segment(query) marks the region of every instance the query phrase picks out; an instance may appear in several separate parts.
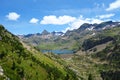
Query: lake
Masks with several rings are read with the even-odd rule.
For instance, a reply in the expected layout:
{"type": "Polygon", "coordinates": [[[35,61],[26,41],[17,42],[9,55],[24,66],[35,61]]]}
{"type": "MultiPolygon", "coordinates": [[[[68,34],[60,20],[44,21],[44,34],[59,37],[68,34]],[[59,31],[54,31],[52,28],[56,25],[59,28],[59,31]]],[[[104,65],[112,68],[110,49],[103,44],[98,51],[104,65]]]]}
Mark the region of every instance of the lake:
{"type": "Polygon", "coordinates": [[[49,53],[47,52],[58,54],[73,54],[75,52],[71,50],[67,50],[63,49],[64,50],[42,50],[43,53],[49,53]]]}

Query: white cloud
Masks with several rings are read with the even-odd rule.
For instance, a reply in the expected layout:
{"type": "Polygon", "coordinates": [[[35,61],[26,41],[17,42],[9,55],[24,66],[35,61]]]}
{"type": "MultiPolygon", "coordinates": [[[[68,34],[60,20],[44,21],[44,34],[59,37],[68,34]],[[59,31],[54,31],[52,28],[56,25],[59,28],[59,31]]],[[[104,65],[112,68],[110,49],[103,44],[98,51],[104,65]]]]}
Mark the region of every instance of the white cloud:
{"type": "Polygon", "coordinates": [[[106,17],[107,19],[113,16],[115,15],[113,14],[105,14],[107,15],[102,15],[98,16],[95,18],[85,18],[81,15],[78,17],[67,16],[67,15],[56,17],[55,15],[45,16],[44,15],[43,20],[40,21],[40,24],[47,24],[58,25],[62,25],[66,24],[69,26],[64,30],[62,31],[65,32],[68,30],[78,29],[82,24],[86,23],[95,24],[93,23],[98,23],[98,24],[105,21],[106,17]],[[104,20],[102,19],[105,18],[104,20]]]}
{"type": "Polygon", "coordinates": [[[57,17],[53,15],[49,15],[51,16],[45,16],[44,15],[43,20],[42,19],[40,23],[43,24],[49,24],[60,25],[67,24],[74,21],[75,19],[76,21],[76,18],[71,16],[67,16],[67,15],[57,17]]]}
{"type": "Polygon", "coordinates": [[[120,8],[120,0],[116,0],[115,2],[111,3],[107,9],[105,10],[108,11],[113,10],[119,8],[120,8]]]}
{"type": "Polygon", "coordinates": [[[88,22],[92,24],[97,23],[99,24],[100,23],[104,21],[100,19],[98,19],[93,18],[88,22]]]}
{"type": "Polygon", "coordinates": [[[11,20],[16,21],[19,17],[20,19],[20,15],[15,12],[11,12],[7,15],[5,16],[9,19],[7,20],[11,20]]]}
{"type": "Polygon", "coordinates": [[[100,15],[96,17],[99,17],[100,19],[109,18],[115,15],[116,14],[106,14],[104,15],[100,15]]]}
{"type": "Polygon", "coordinates": [[[62,31],[65,32],[68,30],[78,29],[82,24],[87,23],[93,24],[96,23],[100,23],[104,21],[100,19],[91,18],[87,18],[79,17],[80,18],[76,18],[76,20],[70,24],[69,23],[69,27],[68,27],[64,30],[62,31]]]}
{"type": "Polygon", "coordinates": [[[33,18],[28,22],[35,24],[37,24],[39,20],[37,18],[33,18]]]}

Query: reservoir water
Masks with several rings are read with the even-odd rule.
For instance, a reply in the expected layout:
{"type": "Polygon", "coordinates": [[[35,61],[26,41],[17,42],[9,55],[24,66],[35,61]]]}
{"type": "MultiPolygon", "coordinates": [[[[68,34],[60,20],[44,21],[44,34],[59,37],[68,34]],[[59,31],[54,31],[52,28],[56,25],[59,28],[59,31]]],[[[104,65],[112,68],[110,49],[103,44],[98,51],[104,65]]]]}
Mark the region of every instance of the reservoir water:
{"type": "Polygon", "coordinates": [[[42,50],[43,53],[49,53],[47,52],[58,54],[73,54],[75,52],[71,50],[67,50],[63,49],[64,50],[42,50]]]}

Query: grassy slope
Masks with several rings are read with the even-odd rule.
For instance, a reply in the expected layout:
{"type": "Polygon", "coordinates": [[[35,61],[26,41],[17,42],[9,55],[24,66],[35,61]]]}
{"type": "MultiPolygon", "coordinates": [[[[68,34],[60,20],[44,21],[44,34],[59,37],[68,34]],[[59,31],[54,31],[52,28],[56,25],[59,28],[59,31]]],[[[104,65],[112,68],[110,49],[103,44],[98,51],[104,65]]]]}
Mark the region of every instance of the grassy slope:
{"type": "Polygon", "coordinates": [[[27,51],[27,50],[23,48],[21,43],[18,41],[17,37],[16,37],[8,32],[1,26],[0,27],[0,31],[1,29],[0,35],[2,38],[2,40],[0,40],[0,57],[1,55],[0,60],[0,64],[4,70],[4,74],[11,79],[14,80],[18,79],[18,80],[22,78],[27,78],[25,79],[29,78],[34,79],[38,76],[39,78],[44,80],[44,79],[48,78],[46,77],[48,74],[45,69],[40,66],[32,61],[33,60],[28,58],[31,58],[31,55],[28,54],[32,54],[31,53],[27,51]],[[13,62],[15,65],[13,67],[13,62]],[[14,69],[12,69],[12,67],[16,68],[14,69]],[[40,73],[38,74],[36,76],[36,73],[40,73]],[[29,65],[33,64],[32,65],[32,66],[29,65]],[[22,72],[23,70],[24,74],[22,72]],[[21,76],[20,74],[21,71],[21,76]]]}
{"type": "MultiPolygon", "coordinates": [[[[57,62],[49,58],[43,54],[33,49],[29,50],[31,49],[28,50],[22,47],[24,46],[19,42],[18,38],[13,35],[6,30],[4,28],[1,24],[0,27],[0,36],[2,39],[0,41],[0,67],[1,65],[4,71],[4,75],[5,75],[12,80],[19,80],[23,79],[30,80],[59,80],[70,79],[74,79],[74,75],[73,77],[72,73],[68,73],[67,69],[65,69],[65,67],[61,65],[57,62]]],[[[2,80],[1,76],[0,79],[2,80]]]]}

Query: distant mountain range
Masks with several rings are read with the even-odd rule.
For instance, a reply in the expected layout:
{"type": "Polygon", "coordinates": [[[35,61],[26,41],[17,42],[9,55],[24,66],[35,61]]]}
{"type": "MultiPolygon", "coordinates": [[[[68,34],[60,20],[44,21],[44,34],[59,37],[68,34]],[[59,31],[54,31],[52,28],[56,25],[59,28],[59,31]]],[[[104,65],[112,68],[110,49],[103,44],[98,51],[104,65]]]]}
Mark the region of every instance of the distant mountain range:
{"type": "Polygon", "coordinates": [[[84,40],[85,39],[86,39],[94,35],[103,30],[108,29],[119,26],[120,24],[120,22],[116,22],[108,21],[107,22],[103,22],[99,24],[93,24],[85,23],[82,25],[77,29],[71,30],[72,31],[68,30],[66,33],[60,32],[54,32],[56,31],[51,32],[51,33],[46,30],[45,30],[41,33],[32,34],[24,35],[18,35],[19,38],[25,42],[29,44],[34,45],[40,49],[40,50],[43,49],[66,49],[75,50],[75,51],[79,49],[78,45],[79,46],[83,44],[82,43],[84,40]],[[80,42],[82,42],[78,44],[75,43],[80,42]],[[72,44],[69,44],[70,43],[72,44]]]}
{"type": "MultiPolygon", "coordinates": [[[[91,31],[97,31],[111,28],[115,27],[119,25],[120,25],[120,22],[116,22],[108,21],[107,22],[103,22],[99,24],[95,24],[97,23],[93,24],[85,23],[81,25],[78,29],[74,30],[70,31],[72,32],[75,32],[80,33],[86,30],[91,31]]],[[[68,30],[66,33],[69,32],[68,30]]]]}
{"type": "Polygon", "coordinates": [[[42,36],[40,37],[45,38],[46,37],[47,38],[55,36],[61,36],[65,34],[62,32],[54,32],[56,31],[51,32],[51,33],[46,30],[45,30],[41,33],[30,34],[24,35],[18,35],[18,37],[23,38],[28,38],[34,36],[42,36]]]}
{"type": "MultiPolygon", "coordinates": [[[[49,37],[47,38],[55,36],[61,36],[69,34],[71,32],[81,33],[82,32],[86,30],[87,32],[87,30],[90,31],[97,31],[111,28],[115,27],[119,25],[120,25],[120,22],[106,21],[108,22],[103,22],[99,24],[95,24],[97,23],[93,24],[85,23],[83,24],[77,29],[69,31],[69,29],[66,33],[60,32],[54,32],[56,31],[51,32],[51,33],[46,30],[45,30],[41,33],[32,34],[22,35],[17,35],[21,38],[25,38],[34,36],[44,36],[42,35],[49,37]]],[[[44,38],[45,37],[43,37],[43,38],[44,38]]]]}

